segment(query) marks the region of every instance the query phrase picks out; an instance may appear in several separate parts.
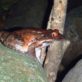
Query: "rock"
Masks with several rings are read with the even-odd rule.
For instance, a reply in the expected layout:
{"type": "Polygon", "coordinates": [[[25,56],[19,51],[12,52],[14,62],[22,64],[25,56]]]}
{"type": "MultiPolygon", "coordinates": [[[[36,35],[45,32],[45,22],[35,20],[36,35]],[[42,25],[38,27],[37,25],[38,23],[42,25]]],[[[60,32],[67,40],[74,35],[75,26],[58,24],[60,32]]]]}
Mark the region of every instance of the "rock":
{"type": "Polygon", "coordinates": [[[60,82],[61,82],[60,79],[61,81],[64,76],[65,75],[64,72],[67,72],[70,67],[69,66],[70,64],[74,65],[72,64],[75,63],[77,59],[81,56],[82,58],[81,53],[82,55],[82,27],[81,29],[82,23],[82,6],[79,7],[74,9],[70,11],[67,15],[65,26],[65,39],[66,37],[69,41],[70,39],[70,44],[66,51],[65,52],[61,63],[59,69],[60,67],[58,75],[58,79],[56,79],[60,82]]]}
{"type": "Polygon", "coordinates": [[[65,30],[65,37],[71,41],[71,44],[70,45],[64,54],[65,54],[62,60],[62,65],[63,63],[64,67],[66,67],[75,59],[81,54],[82,54],[82,49],[81,51],[82,47],[82,27],[81,29],[82,23],[81,24],[82,20],[82,7],[78,7],[78,8],[71,10],[72,11],[67,14],[67,15],[65,27],[66,27],[65,30]]]}
{"type": "Polygon", "coordinates": [[[82,39],[82,27],[81,29],[82,23],[82,6],[79,7],[74,9],[70,11],[67,15],[66,20],[65,29],[67,29],[65,33],[67,34],[68,28],[69,28],[70,32],[71,33],[67,35],[69,35],[72,34],[73,36],[70,37],[72,37],[75,35],[77,35],[77,39],[78,38],[82,39]]]}
{"type": "Polygon", "coordinates": [[[14,51],[14,50],[9,49],[0,44],[0,82],[48,82],[47,79],[46,73],[45,72],[42,67],[38,62],[37,60],[25,55],[19,53],[14,51]]]}
{"type": "Polygon", "coordinates": [[[82,82],[82,59],[71,69],[65,77],[62,82],[82,82]]]}

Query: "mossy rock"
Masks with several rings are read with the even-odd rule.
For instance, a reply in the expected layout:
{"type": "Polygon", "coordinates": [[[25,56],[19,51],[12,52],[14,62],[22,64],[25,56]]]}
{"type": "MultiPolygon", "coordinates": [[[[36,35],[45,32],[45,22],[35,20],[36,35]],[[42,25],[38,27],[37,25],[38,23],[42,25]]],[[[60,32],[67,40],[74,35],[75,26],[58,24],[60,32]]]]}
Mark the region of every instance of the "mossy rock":
{"type": "Polygon", "coordinates": [[[41,66],[38,61],[28,56],[26,56],[14,51],[15,50],[9,49],[0,44],[0,82],[48,82],[47,79],[46,74],[44,70],[41,66]]]}

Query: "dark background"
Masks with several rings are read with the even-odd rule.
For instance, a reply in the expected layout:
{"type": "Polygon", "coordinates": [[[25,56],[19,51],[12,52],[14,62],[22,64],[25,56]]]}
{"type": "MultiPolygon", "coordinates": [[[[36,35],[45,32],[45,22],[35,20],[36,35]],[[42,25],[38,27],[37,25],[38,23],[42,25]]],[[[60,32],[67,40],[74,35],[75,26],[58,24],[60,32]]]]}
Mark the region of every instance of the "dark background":
{"type": "MultiPolygon", "coordinates": [[[[5,26],[6,24],[5,28],[18,27],[20,26],[25,27],[32,27],[41,28],[39,27],[44,28],[46,28],[47,23],[51,9],[53,4],[53,0],[0,0],[0,14],[1,16],[5,16],[5,26]]],[[[73,9],[77,7],[82,5],[82,0],[68,0],[68,2],[67,13],[71,11],[73,9]]]]}

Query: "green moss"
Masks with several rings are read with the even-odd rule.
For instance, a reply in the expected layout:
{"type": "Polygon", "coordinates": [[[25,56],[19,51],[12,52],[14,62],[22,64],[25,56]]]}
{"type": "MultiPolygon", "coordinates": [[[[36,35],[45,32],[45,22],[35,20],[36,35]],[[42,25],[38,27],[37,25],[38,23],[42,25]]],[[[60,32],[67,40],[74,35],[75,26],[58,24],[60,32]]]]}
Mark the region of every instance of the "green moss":
{"type": "Polygon", "coordinates": [[[42,67],[41,66],[38,62],[38,61],[28,56],[26,56],[17,52],[13,51],[15,50],[9,49],[7,48],[2,45],[0,45],[0,82],[47,82],[47,79],[46,74],[42,67]]]}

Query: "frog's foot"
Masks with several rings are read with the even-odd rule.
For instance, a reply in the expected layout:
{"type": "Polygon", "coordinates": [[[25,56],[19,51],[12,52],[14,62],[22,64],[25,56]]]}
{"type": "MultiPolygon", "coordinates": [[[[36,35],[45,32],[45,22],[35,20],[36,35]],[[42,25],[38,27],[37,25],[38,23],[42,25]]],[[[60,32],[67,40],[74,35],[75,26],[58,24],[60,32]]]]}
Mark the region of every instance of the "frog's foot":
{"type": "Polygon", "coordinates": [[[15,49],[23,53],[28,52],[28,46],[23,46],[16,44],[15,47],[15,49]]]}
{"type": "Polygon", "coordinates": [[[43,65],[44,59],[45,61],[46,53],[46,48],[51,44],[49,43],[43,43],[42,46],[40,46],[36,48],[35,49],[35,53],[36,57],[41,64],[43,65]]]}

